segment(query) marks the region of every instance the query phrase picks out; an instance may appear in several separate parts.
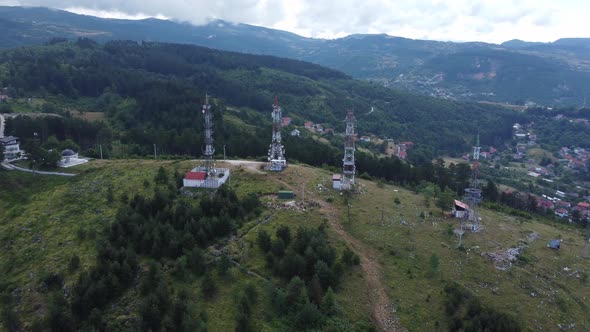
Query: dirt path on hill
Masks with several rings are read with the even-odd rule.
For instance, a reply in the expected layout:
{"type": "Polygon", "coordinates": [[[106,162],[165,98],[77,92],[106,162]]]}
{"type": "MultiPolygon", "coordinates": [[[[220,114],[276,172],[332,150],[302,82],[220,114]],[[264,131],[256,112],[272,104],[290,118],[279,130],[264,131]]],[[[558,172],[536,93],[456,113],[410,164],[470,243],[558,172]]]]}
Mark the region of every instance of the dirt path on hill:
{"type": "Polygon", "coordinates": [[[388,297],[381,279],[381,269],[376,259],[377,256],[374,251],[349,234],[341,225],[335,212],[336,210],[329,204],[321,200],[317,200],[321,207],[320,212],[327,217],[332,228],[360,258],[360,264],[364,274],[370,294],[368,294],[373,305],[373,317],[381,331],[408,331],[401,326],[398,318],[393,314],[395,313],[393,305],[388,297]]]}
{"type": "MultiPolygon", "coordinates": [[[[338,235],[360,258],[360,264],[366,281],[370,299],[373,309],[372,317],[381,331],[406,332],[408,331],[400,325],[399,319],[395,315],[395,310],[386,292],[385,287],[381,280],[381,269],[376,259],[379,256],[370,248],[351,235],[344,229],[339,221],[338,210],[331,205],[315,195],[309,195],[309,199],[313,200],[320,205],[320,213],[329,220],[329,224],[338,235]]],[[[283,180],[277,179],[277,181],[293,190],[293,186],[283,180]]]]}
{"type": "Polygon", "coordinates": [[[264,173],[260,168],[266,163],[262,162],[255,161],[241,160],[219,160],[218,163],[227,163],[231,165],[235,165],[242,166],[246,169],[254,173],[259,174],[264,174],[264,173]]]}
{"type": "MultiPolygon", "coordinates": [[[[329,220],[329,224],[336,233],[360,258],[360,265],[363,271],[369,293],[369,297],[372,304],[372,316],[380,331],[406,332],[407,330],[401,326],[399,320],[395,315],[395,310],[387,294],[385,286],[381,280],[381,269],[376,259],[378,256],[373,250],[348,233],[342,226],[339,220],[338,210],[331,205],[310,191],[307,200],[312,200],[316,202],[320,205],[320,213],[329,220]]],[[[219,163],[224,162],[233,165],[240,165],[252,172],[257,173],[265,173],[260,170],[260,166],[264,164],[263,162],[250,161],[244,160],[226,160],[219,163]]],[[[290,189],[296,191],[293,185],[284,181],[283,179],[278,178],[275,180],[290,189]]]]}

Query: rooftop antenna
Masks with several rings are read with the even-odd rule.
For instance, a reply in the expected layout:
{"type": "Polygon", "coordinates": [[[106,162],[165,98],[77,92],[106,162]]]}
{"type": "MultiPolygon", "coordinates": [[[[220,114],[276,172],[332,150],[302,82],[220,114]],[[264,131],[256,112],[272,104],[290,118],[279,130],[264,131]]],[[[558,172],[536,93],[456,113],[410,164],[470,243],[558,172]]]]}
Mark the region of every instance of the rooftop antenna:
{"type": "Polygon", "coordinates": [[[343,170],[341,184],[341,190],[352,190],[355,184],[355,145],[354,141],[355,129],[355,118],[353,113],[350,109],[347,114],[346,119],[345,142],[344,147],[343,170]]]}
{"type": "Polygon", "coordinates": [[[284,147],[281,142],[281,126],[282,112],[278,100],[277,96],[275,96],[274,101],[272,115],[273,128],[272,137],[272,142],[271,142],[268,154],[268,163],[267,168],[268,170],[280,172],[287,167],[287,163],[285,157],[284,158],[285,151],[284,147]]]}

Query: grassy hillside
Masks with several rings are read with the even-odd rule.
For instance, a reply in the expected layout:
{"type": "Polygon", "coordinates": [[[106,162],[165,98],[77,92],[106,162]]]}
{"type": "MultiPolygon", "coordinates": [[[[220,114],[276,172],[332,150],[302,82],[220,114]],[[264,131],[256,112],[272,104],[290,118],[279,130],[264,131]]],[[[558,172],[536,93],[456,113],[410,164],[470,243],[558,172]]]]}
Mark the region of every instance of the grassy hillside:
{"type": "MultiPolygon", "coordinates": [[[[0,227],[2,250],[0,264],[5,272],[0,279],[3,297],[3,326],[7,326],[13,317],[17,317],[26,331],[39,326],[41,319],[51,312],[53,290],[51,283],[56,274],[64,278],[63,294],[69,301],[80,273],[90,270],[95,264],[96,248],[95,243],[108,237],[108,230],[121,204],[118,200],[124,195],[149,194],[155,186],[153,180],[160,166],[171,172],[191,168],[195,162],[165,162],[129,160],[125,161],[94,161],[80,168],[80,175],[74,178],[51,177],[0,171],[0,227]],[[79,267],[71,268],[71,261],[74,256],[79,258],[79,267]],[[108,201],[109,186],[115,198],[113,204],[108,201]]],[[[174,260],[167,260],[163,267],[163,276],[176,295],[182,290],[189,292],[190,316],[199,317],[203,311],[207,317],[206,324],[209,331],[225,331],[234,329],[237,315],[236,300],[246,287],[254,286],[258,299],[252,307],[252,330],[289,330],[285,320],[274,315],[270,295],[271,289],[288,286],[280,279],[274,276],[265,265],[265,255],[257,246],[257,234],[265,229],[271,235],[281,225],[289,226],[294,234],[299,226],[307,229],[318,228],[324,221],[316,209],[298,210],[264,208],[261,216],[246,223],[233,235],[208,248],[207,255],[212,270],[216,271],[216,252],[226,252],[240,265],[231,268],[225,276],[213,271],[218,292],[212,299],[204,299],[201,294],[202,278],[188,274],[179,280],[174,274],[174,260]]],[[[347,326],[354,326],[363,331],[372,325],[369,302],[360,269],[355,267],[346,272],[336,293],[337,314],[327,323],[337,329],[347,326]]],[[[139,291],[140,281],[146,276],[151,259],[143,256],[140,261],[140,270],[133,287],[126,291],[103,311],[103,318],[110,330],[129,330],[140,323],[141,296],[139,291]]],[[[284,187],[265,174],[258,174],[250,168],[237,167],[232,175],[232,186],[241,198],[251,193],[272,192],[284,187]]],[[[339,252],[345,248],[343,242],[328,228],[328,239],[339,252]]],[[[263,199],[266,205],[272,202],[263,199]]]]}
{"type": "MultiPolygon", "coordinates": [[[[449,229],[458,227],[458,220],[441,218],[439,208],[427,207],[424,197],[402,189],[387,186],[380,188],[374,183],[365,183],[365,192],[354,199],[351,204],[356,207],[347,229],[355,236],[377,251],[389,292],[403,324],[411,330],[431,330],[436,322],[444,322],[448,316],[444,312],[443,286],[450,282],[457,282],[481,299],[482,303],[518,318],[522,325],[535,330],[555,330],[558,324],[567,325],[574,323],[577,329],[584,330],[589,328],[590,324],[585,313],[587,309],[586,299],[590,294],[587,286],[590,263],[582,254],[586,244],[584,232],[566,225],[525,220],[486,210],[480,211],[485,230],[477,234],[467,233],[464,242],[465,251],[456,249],[457,238],[449,233],[449,229]],[[522,255],[505,271],[496,269],[507,264],[492,262],[484,253],[498,253],[520,246],[525,248],[522,255]],[[550,239],[563,239],[562,249],[557,251],[547,248],[550,239]],[[434,254],[440,263],[438,269],[433,269],[432,262],[434,254]],[[400,204],[393,202],[397,198],[400,204]]],[[[341,219],[347,218],[343,213],[341,219]]]]}
{"type": "MultiPolygon", "coordinates": [[[[286,287],[266,266],[264,254],[257,245],[258,234],[264,230],[272,235],[280,226],[316,228],[325,223],[329,242],[339,251],[349,247],[361,257],[361,265],[346,271],[336,292],[338,314],[326,323],[337,330],[364,329],[382,324],[379,315],[398,320],[409,331],[448,329],[457,313],[449,314],[446,310],[453,287],[457,287],[479,301],[481,307],[514,318],[521,326],[536,330],[556,330],[559,324],[581,330],[590,329],[587,311],[589,261],[582,255],[586,245],[583,232],[571,226],[517,218],[486,210],[480,211],[485,230],[476,234],[466,233],[463,249],[456,249],[457,240],[451,231],[459,222],[441,217],[440,210],[422,196],[402,188],[360,180],[359,193],[347,197],[330,189],[330,173],[320,169],[293,165],[281,174],[265,174],[255,165],[233,165],[231,185],[240,198],[252,193],[274,192],[281,189],[291,189],[297,192],[296,202],[301,202],[305,182],[305,210],[261,195],[264,208],[259,218],[248,220],[232,234],[206,250],[208,259],[215,263],[215,251],[226,252],[241,266],[234,266],[224,277],[215,267],[213,275],[219,291],[210,301],[201,296],[202,276],[187,275],[183,280],[174,276],[174,261],[166,261],[162,269],[164,278],[176,294],[183,289],[189,293],[190,315],[198,317],[204,310],[209,331],[223,331],[235,328],[237,314],[235,300],[248,285],[254,285],[259,298],[252,307],[252,329],[270,331],[287,329],[286,321],[275,315],[270,302],[269,287],[286,287]],[[525,248],[518,259],[511,264],[491,260],[486,253],[500,253],[515,247],[525,248]],[[562,247],[558,252],[547,248],[548,240],[562,238],[562,247]],[[375,290],[384,290],[386,304],[379,308],[375,290]],[[351,208],[348,218],[347,201],[351,208]]],[[[179,161],[120,160],[116,161],[94,161],[81,167],[79,176],[67,179],[0,171],[0,229],[1,239],[0,264],[5,272],[0,279],[3,293],[3,306],[11,308],[27,330],[51,310],[51,275],[57,273],[64,277],[63,292],[68,299],[79,273],[95,265],[96,242],[106,237],[105,226],[113,222],[121,196],[152,192],[158,168],[162,166],[171,173],[189,169],[195,162],[179,161]],[[71,259],[75,254],[80,260],[79,268],[71,268],[71,259]],[[114,203],[109,203],[109,186],[115,198],[114,203]]],[[[127,330],[139,324],[140,282],[136,281],[134,286],[117,298],[102,314],[111,328],[127,330]]],[[[151,259],[141,257],[139,278],[145,278],[151,259]]],[[[2,318],[4,325],[11,316],[4,311],[2,318]]]]}

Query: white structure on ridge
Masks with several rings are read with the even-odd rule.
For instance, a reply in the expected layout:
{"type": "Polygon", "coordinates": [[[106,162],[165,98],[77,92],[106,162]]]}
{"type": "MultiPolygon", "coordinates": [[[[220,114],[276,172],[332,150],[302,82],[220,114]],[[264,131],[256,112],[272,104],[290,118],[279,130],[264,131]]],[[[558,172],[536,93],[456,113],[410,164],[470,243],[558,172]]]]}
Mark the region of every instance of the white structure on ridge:
{"type": "Polygon", "coordinates": [[[285,152],[284,147],[281,142],[281,132],[282,114],[281,109],[279,105],[277,97],[275,97],[272,114],[273,126],[272,141],[269,148],[267,170],[280,172],[287,167],[287,162],[284,156],[285,152]]]}
{"type": "Polygon", "coordinates": [[[79,154],[70,149],[66,149],[62,151],[60,160],[57,164],[57,166],[66,168],[86,163],[87,163],[89,159],[79,158],[79,154]]]}
{"type": "Polygon", "coordinates": [[[207,94],[204,105],[203,103],[202,110],[204,122],[205,149],[203,153],[204,157],[204,161],[202,165],[196,167],[186,173],[183,182],[183,187],[195,187],[210,188],[214,189],[219,187],[229,179],[230,173],[229,169],[215,167],[214,154],[215,150],[213,144],[213,125],[211,107],[208,100],[207,94]]]}
{"type": "Polygon", "coordinates": [[[23,152],[20,148],[19,143],[19,139],[16,137],[10,136],[6,136],[8,137],[1,137],[0,139],[0,143],[4,148],[4,158],[7,160],[18,159],[23,153],[23,152]]]}
{"type": "Polygon", "coordinates": [[[355,184],[355,132],[354,128],[355,118],[352,111],[348,111],[346,119],[345,144],[343,163],[343,171],[341,179],[341,184],[340,186],[342,190],[352,190],[355,184]]]}

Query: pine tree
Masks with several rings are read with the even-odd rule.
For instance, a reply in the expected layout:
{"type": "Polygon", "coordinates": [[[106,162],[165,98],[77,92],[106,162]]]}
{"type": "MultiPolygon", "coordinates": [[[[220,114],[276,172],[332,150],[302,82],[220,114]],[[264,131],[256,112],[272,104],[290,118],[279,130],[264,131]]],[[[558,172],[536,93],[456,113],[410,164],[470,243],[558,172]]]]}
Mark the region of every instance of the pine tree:
{"type": "Polygon", "coordinates": [[[497,187],[493,181],[488,179],[486,186],[484,187],[482,192],[483,198],[484,199],[491,202],[497,202],[499,198],[499,195],[497,187]]]}
{"type": "Polygon", "coordinates": [[[288,226],[283,225],[279,227],[276,232],[276,236],[281,239],[284,243],[286,247],[287,246],[290,244],[291,239],[291,235],[290,230],[288,226]]]}
{"type": "Polygon", "coordinates": [[[211,299],[215,294],[217,290],[217,287],[210,273],[206,273],[201,283],[201,291],[205,299],[211,299]]]}
{"type": "Polygon", "coordinates": [[[168,175],[165,169],[161,166],[160,166],[154,179],[155,182],[159,184],[166,184],[168,181],[168,175]]]}
{"type": "Polygon", "coordinates": [[[321,304],[321,310],[324,314],[329,316],[335,314],[336,310],[335,300],[335,296],[333,291],[331,287],[329,287],[325,294],[321,304]]]}
{"type": "Polygon", "coordinates": [[[264,252],[268,252],[270,250],[271,246],[271,239],[269,234],[264,230],[263,230],[258,233],[257,240],[257,242],[260,247],[264,252]]]}

